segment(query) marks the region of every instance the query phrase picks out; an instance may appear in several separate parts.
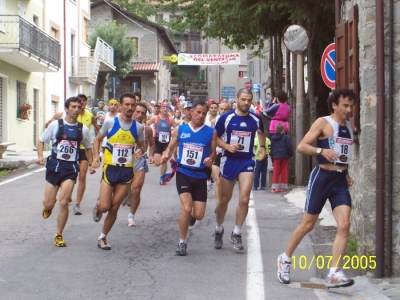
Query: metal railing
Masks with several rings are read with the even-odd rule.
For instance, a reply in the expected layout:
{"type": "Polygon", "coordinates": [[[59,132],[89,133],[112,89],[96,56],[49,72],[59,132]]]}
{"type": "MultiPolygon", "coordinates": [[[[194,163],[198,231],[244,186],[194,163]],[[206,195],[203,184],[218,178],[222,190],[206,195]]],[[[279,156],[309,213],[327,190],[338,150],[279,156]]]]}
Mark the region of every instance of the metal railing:
{"type": "Polygon", "coordinates": [[[59,42],[39,29],[35,25],[31,24],[21,17],[17,15],[0,15],[0,48],[6,49],[23,51],[30,55],[37,57],[41,61],[46,62],[59,69],[61,65],[61,46],[59,42]]]}

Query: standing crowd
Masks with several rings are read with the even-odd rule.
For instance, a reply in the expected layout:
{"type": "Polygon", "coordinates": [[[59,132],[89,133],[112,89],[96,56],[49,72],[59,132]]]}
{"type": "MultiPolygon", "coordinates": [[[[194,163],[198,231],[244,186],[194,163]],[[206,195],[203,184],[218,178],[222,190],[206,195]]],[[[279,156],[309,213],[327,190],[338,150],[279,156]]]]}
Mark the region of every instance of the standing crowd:
{"type": "MultiPolygon", "coordinates": [[[[98,106],[90,112],[86,109],[87,97],[82,94],[65,100],[64,112],[56,114],[46,125],[46,129],[37,144],[38,164],[46,166],[46,183],[42,214],[45,219],[49,218],[58,198],[60,207],[54,244],[59,247],[68,246],[62,235],[69,215],[68,205],[71,200],[75,182],[79,182],[74,212],[75,216],[82,214],[81,204],[86,186],[86,173],[92,174],[103,164],[99,195],[92,212],[94,221],[99,223],[103,214],[107,213],[97,243],[101,250],[112,250],[107,238],[115,222],[120,205],[130,205],[127,223],[131,228],[136,226],[135,216],[140,203],[140,195],[150,163],[160,168],[160,185],[166,185],[167,166],[170,159],[176,170],[176,186],[181,204],[179,220],[179,241],[175,254],[181,256],[187,255],[187,238],[188,228],[204,217],[208,193],[212,191],[216,198],[214,242],[215,249],[221,249],[224,241],[224,219],[237,181],[239,190],[235,222],[228,238],[236,251],[243,251],[242,228],[246,218],[252,191],[267,190],[266,173],[270,154],[274,169],[271,190],[274,194],[288,190],[289,176],[289,160],[293,155],[293,144],[288,135],[289,129],[290,107],[287,102],[288,98],[284,91],[277,91],[275,97],[263,108],[258,101],[253,103],[253,94],[250,89],[243,88],[238,91],[234,102],[222,99],[218,102],[211,99],[206,102],[199,99],[190,102],[183,94],[174,101],[144,102],[139,93],[123,93],[119,100],[111,99],[106,109],[104,100],[98,100],[98,106]],[[51,154],[46,160],[43,156],[44,143],[51,143],[51,154]],[[96,139],[90,144],[89,129],[93,125],[96,139]],[[263,120],[270,124],[266,129],[263,120]]],[[[338,224],[338,232],[332,249],[333,257],[326,284],[332,286],[349,286],[354,282],[345,276],[338,266],[344,253],[349,233],[351,201],[348,189],[354,182],[348,174],[347,167],[352,153],[353,139],[349,118],[356,96],[347,89],[333,92],[328,101],[332,114],[315,122],[297,148],[300,153],[317,157],[317,167],[311,172],[302,224],[293,232],[286,250],[278,258],[278,280],[283,283],[289,283],[291,256],[303,237],[312,229],[327,199],[331,202],[333,213],[338,224]],[[312,146],[317,140],[317,147],[312,146]]]]}

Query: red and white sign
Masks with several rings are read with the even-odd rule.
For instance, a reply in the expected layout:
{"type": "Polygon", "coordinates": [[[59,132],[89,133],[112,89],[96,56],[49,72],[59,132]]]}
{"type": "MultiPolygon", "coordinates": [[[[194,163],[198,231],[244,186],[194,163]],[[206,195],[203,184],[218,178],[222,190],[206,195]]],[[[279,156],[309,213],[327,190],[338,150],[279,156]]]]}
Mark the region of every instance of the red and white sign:
{"type": "Polygon", "coordinates": [[[335,70],[336,60],[335,43],[331,43],[333,44],[328,45],[324,51],[322,56],[321,63],[321,75],[325,84],[330,88],[333,89],[335,88],[336,78],[336,68],[335,70]]]}
{"type": "Polygon", "coordinates": [[[249,82],[245,82],[244,84],[244,88],[250,89],[251,87],[251,83],[249,82]]]}
{"type": "Polygon", "coordinates": [[[214,54],[200,54],[180,53],[178,56],[178,65],[240,65],[240,53],[236,53],[214,54]]]}

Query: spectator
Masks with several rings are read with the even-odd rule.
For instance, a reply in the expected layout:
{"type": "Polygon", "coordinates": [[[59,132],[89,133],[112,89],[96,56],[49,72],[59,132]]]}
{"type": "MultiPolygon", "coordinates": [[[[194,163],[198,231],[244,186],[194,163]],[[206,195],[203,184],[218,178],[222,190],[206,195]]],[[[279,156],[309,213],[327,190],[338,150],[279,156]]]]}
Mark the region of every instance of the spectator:
{"type": "MultiPolygon", "coordinates": [[[[287,98],[288,100],[287,94],[282,89],[276,92],[276,96],[273,100],[273,105],[264,112],[265,115],[271,119],[269,130],[270,130],[271,138],[275,131],[276,125],[279,123],[283,125],[286,134],[289,132],[289,125],[290,111],[291,111],[290,107],[287,103],[287,98]]],[[[271,141],[273,143],[272,138],[271,141]]]]}
{"type": "Polygon", "coordinates": [[[289,136],[285,134],[284,126],[279,122],[274,130],[275,134],[271,136],[271,157],[273,161],[274,171],[273,170],[272,191],[273,193],[284,192],[288,187],[288,178],[289,162],[289,158],[293,156],[293,147],[292,142],[289,136]]]}
{"type": "MultiPolygon", "coordinates": [[[[260,188],[260,190],[266,190],[266,179],[268,163],[268,155],[270,152],[271,148],[271,144],[270,139],[266,137],[265,143],[266,149],[266,154],[267,154],[262,160],[260,155],[255,155],[256,163],[255,172],[253,184],[253,190],[256,191],[260,188]],[[261,183],[260,185],[260,181],[261,179],[261,183]]],[[[258,153],[260,147],[259,142],[257,135],[256,134],[254,141],[255,153],[258,153]]]]}

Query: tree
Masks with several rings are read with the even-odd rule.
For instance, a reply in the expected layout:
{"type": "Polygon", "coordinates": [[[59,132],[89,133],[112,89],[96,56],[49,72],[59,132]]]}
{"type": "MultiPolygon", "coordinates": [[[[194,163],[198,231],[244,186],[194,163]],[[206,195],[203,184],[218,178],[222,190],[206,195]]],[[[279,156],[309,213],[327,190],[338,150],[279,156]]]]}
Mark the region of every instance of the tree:
{"type": "Polygon", "coordinates": [[[89,38],[89,44],[93,50],[98,36],[114,49],[114,64],[116,68],[116,72],[99,72],[97,79],[96,86],[95,99],[104,99],[104,89],[107,75],[109,74],[114,77],[124,77],[132,70],[131,59],[137,50],[131,40],[127,38],[125,25],[117,25],[116,20],[103,23],[96,28],[94,33],[89,38]]]}

